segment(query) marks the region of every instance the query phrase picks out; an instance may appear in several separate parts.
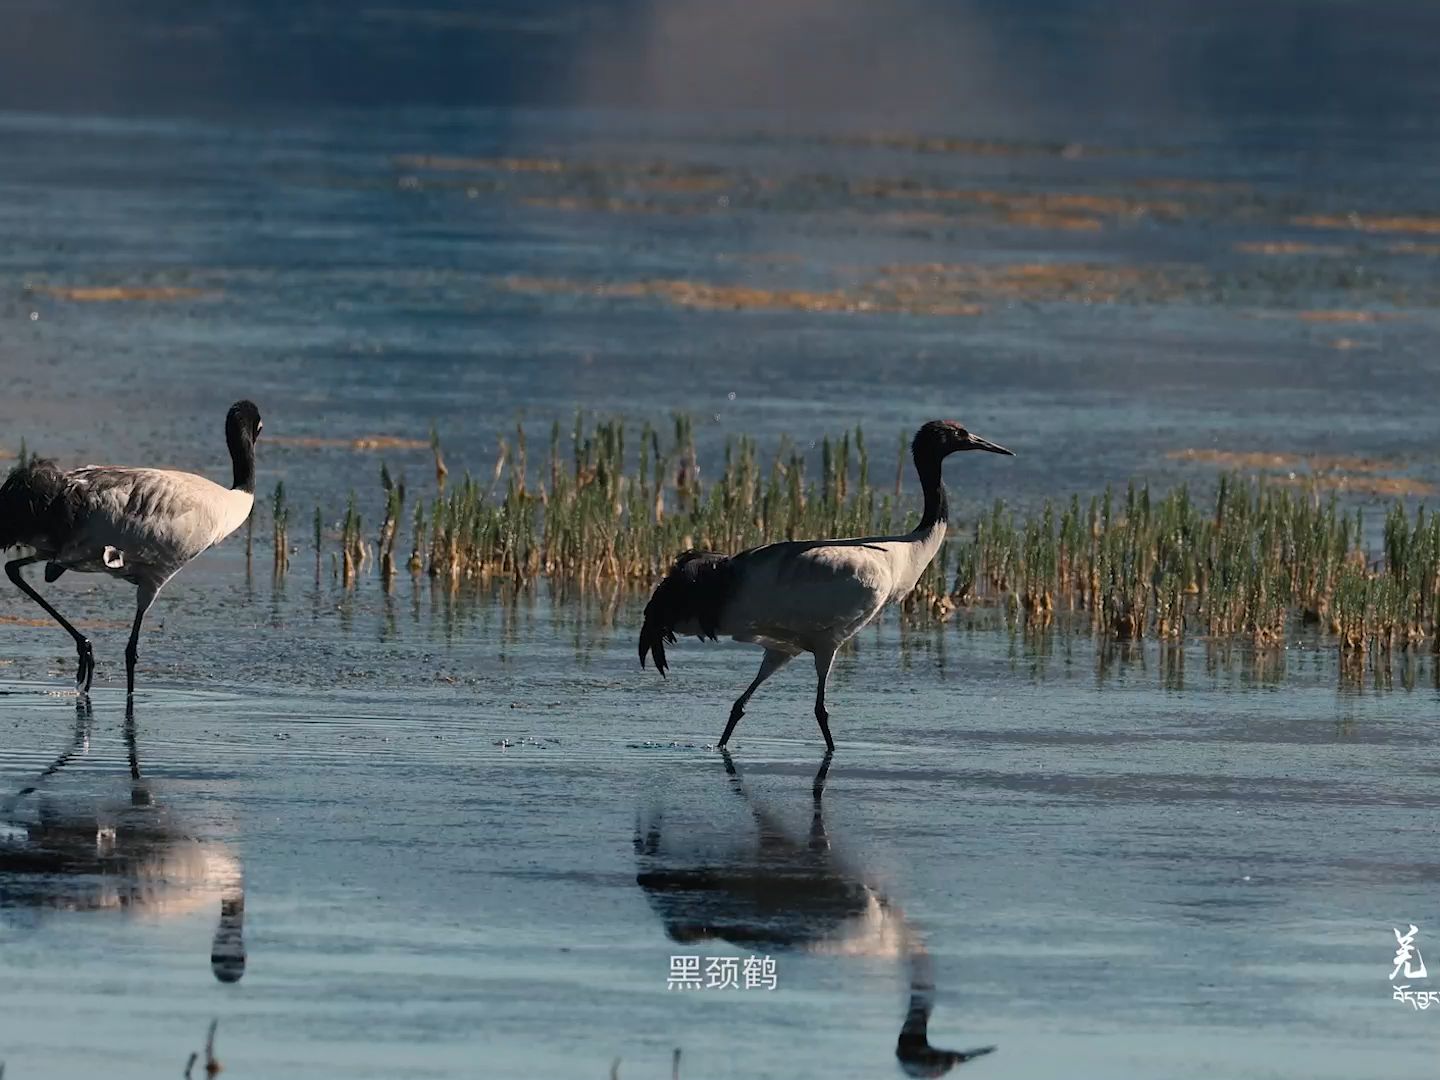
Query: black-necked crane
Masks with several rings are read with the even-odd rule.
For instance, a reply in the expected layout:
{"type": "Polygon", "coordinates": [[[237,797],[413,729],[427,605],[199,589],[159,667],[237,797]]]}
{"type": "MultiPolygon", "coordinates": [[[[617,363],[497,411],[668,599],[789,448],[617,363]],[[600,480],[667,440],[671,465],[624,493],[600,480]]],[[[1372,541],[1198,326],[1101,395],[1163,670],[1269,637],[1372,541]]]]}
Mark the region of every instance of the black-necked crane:
{"type": "Polygon", "coordinates": [[[13,469],[0,489],[0,548],[29,547],[34,553],[5,563],[6,575],[66,630],[75,642],[78,656],[77,690],[89,691],[95,668],[91,643],[25,580],[20,571],[31,562],[46,561],[45,580],[51,584],[67,571],[105,573],[137,586],[136,612],[126,650],[127,693],[133,695],[139,635],[145,614],[164,585],[191,560],[235,531],[248,518],[254,503],[255,442],[263,426],[255,404],[242,399],[231,407],[225,419],[225,436],[232,463],[233,481],[229,489],[197,474],[171,470],[91,465],[64,472],[48,459],[33,459],[13,469]]]}
{"type": "Polygon", "coordinates": [[[943,460],[952,453],[977,449],[1012,456],[1012,452],[973,434],[954,421],[933,420],[923,425],[913,438],[912,455],[924,496],[923,517],[914,531],[903,535],[772,543],[731,556],[694,550],[683,553],[647,603],[638,644],[642,668],[649,653],[662,676],[668,671],[665,643],[675,643],[677,633],[716,641],[720,635],[765,647],[758,675],[734,703],[718,746],[724,747],[754,693],[772,675],[801,652],[813,653],[817,677],[814,713],[828,749],[834,750],[825,702],[826,685],[836,651],[888,605],[906,597],[941,547],[947,527],[948,507],[941,471],[943,460]]]}

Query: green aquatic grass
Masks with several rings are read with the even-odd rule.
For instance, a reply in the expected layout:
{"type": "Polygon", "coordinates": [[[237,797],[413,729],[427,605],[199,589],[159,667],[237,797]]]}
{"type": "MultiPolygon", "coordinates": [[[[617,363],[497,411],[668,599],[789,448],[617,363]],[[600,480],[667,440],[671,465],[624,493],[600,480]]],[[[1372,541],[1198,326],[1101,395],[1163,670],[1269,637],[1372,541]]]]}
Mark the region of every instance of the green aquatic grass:
{"type": "Polygon", "coordinates": [[[273,572],[277,577],[282,575],[288,570],[289,560],[288,526],[289,512],[286,502],[283,481],[277,483],[271,501],[273,561],[273,572]]]}
{"type": "MultiPolygon", "coordinates": [[[[1047,503],[1026,519],[1000,501],[950,538],[901,610],[909,623],[943,620],[965,606],[999,606],[1032,626],[1044,627],[1063,611],[1087,621],[1095,633],[1114,640],[1244,637],[1263,647],[1280,645],[1295,625],[1316,624],[1350,653],[1440,642],[1440,516],[1397,506],[1386,516],[1383,553],[1363,551],[1364,517],[1317,490],[1225,475],[1204,500],[1183,486],[1158,494],[1143,485],[1047,503]]],[[[444,462],[438,431],[430,433],[437,483],[407,511],[405,485],[381,466],[381,525],[371,544],[353,491],[341,525],[335,573],[351,587],[378,551],[379,576],[387,589],[401,568],[455,590],[483,580],[555,578],[581,587],[621,584],[649,587],[687,547],[733,551],[776,540],[895,533],[913,527],[919,509],[901,501],[909,466],[908,437],[899,438],[894,492],[876,490],[864,432],[858,428],[820,441],[817,476],[804,455],[785,438],[767,452],[748,436],[730,438],[715,463],[700,461],[690,417],[677,413],[663,429],[646,424],[637,433],[618,420],[588,420],[578,413],[571,425],[551,424],[545,461],[531,469],[524,425],[500,440],[493,467],[483,480],[467,472],[453,478],[444,462]],[[408,558],[396,556],[408,511],[408,558]]],[[[280,490],[274,512],[285,513],[280,490]]]]}

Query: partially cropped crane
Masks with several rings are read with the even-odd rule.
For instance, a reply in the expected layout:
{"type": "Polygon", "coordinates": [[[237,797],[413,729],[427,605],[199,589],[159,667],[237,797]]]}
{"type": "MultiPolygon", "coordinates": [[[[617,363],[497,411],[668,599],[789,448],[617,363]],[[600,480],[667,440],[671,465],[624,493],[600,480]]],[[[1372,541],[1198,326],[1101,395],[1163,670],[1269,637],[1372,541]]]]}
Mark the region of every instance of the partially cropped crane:
{"type": "Polygon", "coordinates": [[[77,690],[89,691],[95,668],[91,643],[23,578],[21,568],[38,561],[46,561],[45,580],[51,584],[67,571],[107,573],[137,586],[136,613],[125,653],[128,694],[133,694],[139,635],[145,614],[164,585],[191,560],[236,530],[248,518],[254,502],[255,444],[263,425],[255,404],[241,400],[231,407],[225,419],[225,436],[232,463],[233,483],[229,489],[196,474],[181,471],[94,465],[63,472],[52,460],[32,459],[14,468],[0,488],[0,548],[28,547],[33,553],[5,563],[6,576],[53,618],[75,641],[78,657],[77,690]]]}
{"type": "Polygon", "coordinates": [[[954,452],[977,450],[1012,456],[1012,452],[973,434],[954,421],[934,420],[923,425],[913,438],[912,456],[924,495],[923,517],[915,530],[905,535],[774,543],[732,555],[693,551],[682,553],[647,605],[638,644],[641,666],[650,654],[662,676],[669,668],[664,645],[675,642],[677,633],[715,640],[722,635],[765,647],[758,675],[734,703],[719,744],[725,746],[753,694],[766,680],[801,652],[813,653],[817,677],[815,716],[828,748],[834,750],[825,702],[826,683],[837,649],[883,610],[909,593],[939,550],[946,532],[948,507],[941,474],[942,460],[954,452]]]}

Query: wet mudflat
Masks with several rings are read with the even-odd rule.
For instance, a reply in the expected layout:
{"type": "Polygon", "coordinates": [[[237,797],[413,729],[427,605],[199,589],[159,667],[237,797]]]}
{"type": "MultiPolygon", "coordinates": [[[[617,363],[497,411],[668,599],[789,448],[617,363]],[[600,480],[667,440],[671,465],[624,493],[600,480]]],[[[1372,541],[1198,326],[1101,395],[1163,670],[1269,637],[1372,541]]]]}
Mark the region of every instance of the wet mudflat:
{"type": "MultiPolygon", "coordinates": [[[[999,1076],[1379,1076],[1429,1060],[1429,1017],[1391,1000],[1392,925],[1427,924],[1437,868],[1427,849],[1435,676],[1426,662],[1388,689],[1342,681],[1332,651],[1298,644],[1269,666],[1150,646],[1100,658],[1088,637],[1054,636],[1043,649],[1002,629],[967,629],[967,618],[917,636],[890,624],[862,636],[832,683],[837,750],[816,798],[822,756],[800,667],[769,685],[739,727],[730,760],[711,748],[729,699],[753,668],[749,649],[680,647],[669,682],[634,667],[627,601],[611,626],[536,595],[447,605],[403,580],[388,603],[377,590],[249,585],[235,551],[180,581],[143,663],[154,665],[127,724],[109,641],[125,631],[97,629],[102,680],[88,712],[64,691],[69,665],[58,630],[19,633],[0,708],[5,831],[0,836],[0,1002],[8,1076],[68,1075],[99,1068],[120,1078],[177,1074],[218,1017],[217,1057],[235,1075],[393,1076],[600,1075],[620,1056],[622,1076],[667,1075],[677,1046],[686,1076],[887,1075],[903,1030],[911,1068],[944,1068],[943,1050],[999,1049],[962,1067],[999,1076]],[[666,989],[677,955],[735,960],[742,988],[666,989]],[[745,961],[773,958],[776,989],[743,989],[745,961]]],[[[111,590],[70,596],[77,617],[97,620],[114,598],[111,590]]]]}

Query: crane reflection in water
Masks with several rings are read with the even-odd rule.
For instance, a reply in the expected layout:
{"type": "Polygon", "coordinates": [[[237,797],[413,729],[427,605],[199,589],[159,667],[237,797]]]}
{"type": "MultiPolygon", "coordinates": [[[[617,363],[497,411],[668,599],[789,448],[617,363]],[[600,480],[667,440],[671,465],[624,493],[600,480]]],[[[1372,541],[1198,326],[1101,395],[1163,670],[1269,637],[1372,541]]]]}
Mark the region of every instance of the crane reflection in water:
{"type": "Polygon", "coordinates": [[[752,800],[729,754],[721,751],[733,789],[746,804],[757,828],[752,838],[718,858],[714,852],[688,848],[668,834],[658,814],[636,828],[637,881],[672,941],[686,945],[719,940],[750,952],[795,951],[837,955],[894,957],[903,967],[909,986],[908,1006],[895,1049],[902,1071],[913,1077],[939,1077],[961,1064],[993,1052],[994,1046],[955,1052],[930,1045],[927,1029],[935,1000],[934,970],[920,931],[883,892],[835,854],[825,825],[823,797],[831,756],[825,755],[813,782],[811,826],[805,839],[794,839],[773,815],[752,800]]]}
{"type": "MultiPolygon", "coordinates": [[[[87,697],[78,700],[72,741],[47,768],[0,803],[0,915],[28,911],[38,918],[50,913],[118,910],[134,916],[172,918],[208,908],[219,913],[211,950],[211,968],[216,979],[227,984],[239,981],[245,972],[246,954],[243,937],[244,887],[241,863],[223,844],[200,841],[186,831],[171,810],[156,798],[152,786],[141,770],[133,707],[127,709],[124,731],[129,765],[127,783],[66,798],[50,789],[55,778],[90,750],[94,714],[87,697]]],[[[96,772],[102,786],[119,777],[96,772]]]]}

